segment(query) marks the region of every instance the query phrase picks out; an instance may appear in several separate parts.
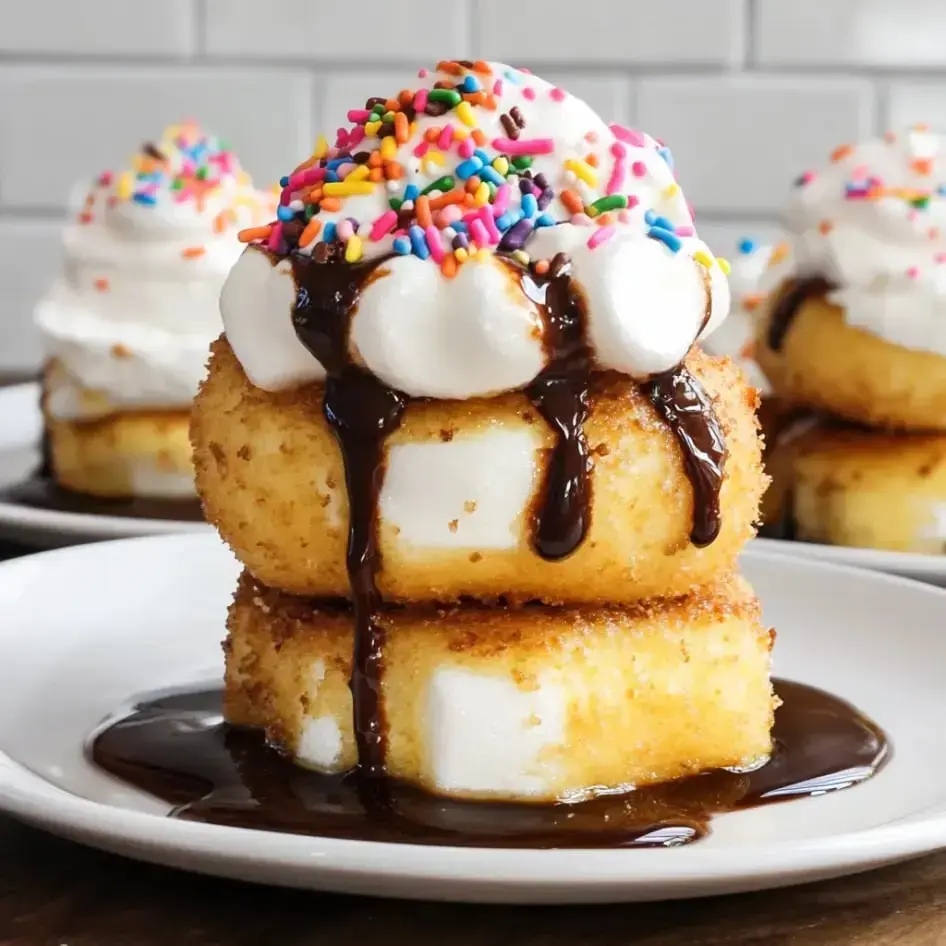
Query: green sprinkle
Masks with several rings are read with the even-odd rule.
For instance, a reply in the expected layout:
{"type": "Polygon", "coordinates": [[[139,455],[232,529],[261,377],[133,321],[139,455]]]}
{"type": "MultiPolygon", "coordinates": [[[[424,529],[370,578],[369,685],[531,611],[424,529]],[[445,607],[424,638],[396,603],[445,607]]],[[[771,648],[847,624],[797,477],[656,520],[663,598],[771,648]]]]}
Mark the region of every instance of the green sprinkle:
{"type": "Polygon", "coordinates": [[[394,121],[395,113],[391,111],[386,111],[382,117],[382,122],[389,123],[394,121]]]}
{"type": "Polygon", "coordinates": [[[319,209],[317,205],[313,204],[310,204],[305,207],[305,220],[308,221],[317,213],[319,209]]]}
{"type": "Polygon", "coordinates": [[[497,186],[492,182],[488,180],[487,185],[489,192],[489,199],[491,203],[494,200],[497,192],[497,186]]]}
{"type": "Polygon", "coordinates": [[[446,175],[436,180],[423,189],[422,195],[427,195],[431,192],[436,190],[443,194],[447,193],[453,189],[455,185],[455,180],[452,176],[446,175]]]}
{"type": "Polygon", "coordinates": [[[402,198],[393,197],[389,199],[389,207],[396,212],[399,211],[403,202],[402,198]]]}
{"type": "Polygon", "coordinates": [[[218,139],[218,146],[220,150],[225,151],[229,151],[233,149],[228,139],[218,139]]]}
{"type": "Polygon", "coordinates": [[[623,195],[612,195],[599,198],[592,203],[588,210],[589,216],[593,217],[606,212],[614,210],[623,209],[627,208],[627,198],[623,195]]]}
{"type": "Polygon", "coordinates": [[[206,180],[208,174],[208,170],[205,166],[197,169],[196,175],[197,179],[202,180],[206,180]]]}
{"type": "Polygon", "coordinates": [[[428,99],[430,101],[447,103],[450,107],[454,107],[462,102],[462,96],[454,90],[448,89],[434,89],[429,92],[428,99]]]}
{"type": "Polygon", "coordinates": [[[925,209],[929,206],[930,200],[930,196],[921,196],[912,199],[910,202],[913,207],[917,209],[925,209]]]}
{"type": "Polygon", "coordinates": [[[180,190],[183,186],[183,181],[179,178],[175,178],[171,185],[171,190],[175,191],[180,190]]]}
{"type": "Polygon", "coordinates": [[[512,166],[519,170],[524,170],[530,168],[533,163],[533,158],[530,156],[517,156],[512,159],[512,166]]]}

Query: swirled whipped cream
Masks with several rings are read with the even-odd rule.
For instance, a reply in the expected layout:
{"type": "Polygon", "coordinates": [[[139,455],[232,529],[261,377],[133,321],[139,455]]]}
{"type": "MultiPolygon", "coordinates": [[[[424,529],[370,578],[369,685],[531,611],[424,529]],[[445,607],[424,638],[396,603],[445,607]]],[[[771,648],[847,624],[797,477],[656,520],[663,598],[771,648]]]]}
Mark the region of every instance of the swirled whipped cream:
{"type": "Polygon", "coordinates": [[[754,386],[764,392],[769,390],[768,382],[755,360],[754,352],[759,318],[766,298],[782,281],[792,265],[790,245],[786,242],[767,244],[745,237],[739,243],[732,260],[729,284],[732,297],[732,308],[728,318],[703,343],[703,347],[712,354],[729,356],[738,363],[754,386]]]}
{"type": "Polygon", "coordinates": [[[826,169],[806,172],[799,178],[787,213],[799,274],[821,274],[837,287],[829,298],[843,308],[847,322],[899,346],[946,355],[946,160],[942,138],[919,126],[901,134],[888,133],[883,138],[836,148],[826,169]]]}
{"type": "Polygon", "coordinates": [[[204,372],[209,343],[221,330],[218,301],[221,286],[242,248],[236,237],[239,228],[269,218],[275,209],[275,196],[256,191],[231,150],[221,141],[189,123],[168,128],[158,142],[144,145],[127,170],[103,173],[92,183],[75,219],[64,229],[64,270],[34,311],[47,357],[58,365],[47,401],[51,412],[62,419],[89,417],[135,408],[174,408],[188,405],[204,372]]]}
{"type": "Polygon", "coordinates": [[[434,71],[421,70],[419,87],[352,109],[332,148],[323,139],[312,156],[281,182],[283,189],[276,222],[240,234],[250,245],[229,276],[220,299],[227,338],[252,383],[270,391],[321,379],[325,369],[296,338],[291,315],[299,290],[293,275],[294,257],[342,257],[349,262],[389,256],[362,291],[350,323],[349,356],[391,387],[413,396],[463,399],[523,388],[546,367],[545,325],[540,307],[525,290],[520,272],[529,266],[540,272],[560,253],[570,258],[570,277],[586,308],[587,340],[597,366],[643,379],[677,366],[698,337],[713,330],[729,312],[726,266],[696,236],[692,214],[675,178],[670,150],[646,134],[605,122],[581,100],[527,72],[497,63],[441,62],[434,71]]]}

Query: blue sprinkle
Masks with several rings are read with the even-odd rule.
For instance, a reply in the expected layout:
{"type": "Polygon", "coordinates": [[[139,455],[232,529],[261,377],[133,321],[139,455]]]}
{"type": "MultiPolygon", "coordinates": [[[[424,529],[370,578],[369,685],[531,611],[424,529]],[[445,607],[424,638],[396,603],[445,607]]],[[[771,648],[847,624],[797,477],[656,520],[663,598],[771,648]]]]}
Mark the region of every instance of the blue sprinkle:
{"type": "Polygon", "coordinates": [[[467,93],[473,93],[481,90],[481,86],[473,74],[468,74],[462,84],[463,91],[467,93]]]}
{"type": "Polygon", "coordinates": [[[648,236],[662,242],[671,250],[675,253],[679,251],[682,245],[682,241],[672,232],[659,226],[651,226],[648,231],[648,236]]]}
{"type": "Polygon", "coordinates": [[[495,219],[495,225],[501,232],[507,230],[522,218],[521,212],[517,211],[507,211],[495,219]]]}
{"type": "Polygon", "coordinates": [[[455,172],[456,176],[462,180],[466,180],[479,172],[483,165],[483,163],[479,158],[474,156],[462,162],[456,167],[455,172]]]}
{"type": "Polygon", "coordinates": [[[482,161],[484,165],[490,164],[491,159],[487,152],[481,148],[474,149],[474,155],[482,161]]]}
{"type": "Polygon", "coordinates": [[[331,170],[337,169],[339,167],[344,164],[353,162],[353,158],[347,155],[332,160],[327,163],[326,167],[331,170]]]}
{"type": "Polygon", "coordinates": [[[279,183],[280,187],[284,187],[288,186],[289,180],[289,176],[284,176],[279,179],[279,183]]]}
{"type": "Polygon", "coordinates": [[[521,206],[524,216],[530,218],[536,215],[538,208],[537,200],[532,193],[522,195],[521,206]]]}
{"type": "Polygon", "coordinates": [[[451,223],[451,227],[458,233],[464,233],[468,232],[468,226],[465,222],[461,221],[455,221],[451,223]]]}
{"type": "Polygon", "coordinates": [[[338,182],[340,179],[338,175],[335,171],[328,170],[324,178],[325,182],[338,182]]]}
{"type": "Polygon", "coordinates": [[[673,157],[669,148],[665,147],[659,147],[657,153],[662,157],[672,171],[674,167],[673,157]]]}
{"type": "Polygon", "coordinates": [[[420,193],[419,189],[415,184],[410,184],[405,189],[403,197],[403,201],[415,201],[420,193]]]}
{"type": "Polygon", "coordinates": [[[157,202],[156,198],[152,195],[141,193],[137,193],[133,195],[133,201],[145,205],[154,206],[157,202]]]}
{"type": "Polygon", "coordinates": [[[323,241],[327,243],[335,242],[336,236],[336,226],[335,222],[329,222],[325,224],[323,232],[323,241]]]}
{"type": "Polygon", "coordinates": [[[287,222],[294,219],[295,213],[289,206],[283,205],[279,205],[277,208],[277,217],[280,221],[287,222]]]}
{"type": "Polygon", "coordinates": [[[488,165],[484,165],[477,172],[481,179],[492,183],[498,187],[504,183],[504,178],[495,169],[488,165]]]}
{"type": "Polygon", "coordinates": [[[394,238],[393,245],[395,252],[401,255],[410,255],[411,251],[411,243],[407,238],[403,237],[394,238]]]}
{"type": "Polygon", "coordinates": [[[644,214],[644,219],[645,223],[649,225],[653,225],[657,218],[657,214],[652,209],[648,209],[644,214]]]}
{"type": "Polygon", "coordinates": [[[544,213],[536,218],[535,225],[536,228],[547,227],[556,225],[555,219],[548,214],[544,213]]]}
{"type": "Polygon", "coordinates": [[[422,260],[428,259],[430,255],[430,251],[426,241],[424,231],[420,226],[412,225],[408,232],[413,253],[422,260]]]}
{"type": "Polygon", "coordinates": [[[519,85],[521,84],[521,79],[519,78],[519,74],[510,69],[505,71],[504,76],[506,79],[514,84],[519,85]]]}
{"type": "Polygon", "coordinates": [[[755,241],[750,238],[743,238],[738,245],[738,250],[741,254],[745,254],[747,255],[753,253],[757,248],[755,241]]]}
{"type": "Polygon", "coordinates": [[[937,190],[937,194],[941,196],[946,196],[946,184],[938,186],[937,190]]]}
{"type": "Polygon", "coordinates": [[[675,232],[675,226],[669,219],[663,216],[658,216],[652,221],[653,225],[661,229],[663,229],[673,233],[675,232]]]}

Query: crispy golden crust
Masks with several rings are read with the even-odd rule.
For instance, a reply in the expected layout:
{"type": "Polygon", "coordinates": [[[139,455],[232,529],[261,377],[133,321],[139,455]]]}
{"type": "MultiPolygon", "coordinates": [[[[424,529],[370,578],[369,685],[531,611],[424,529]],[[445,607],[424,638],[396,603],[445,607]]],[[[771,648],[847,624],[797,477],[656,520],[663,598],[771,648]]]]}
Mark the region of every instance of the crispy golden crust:
{"type": "Polygon", "coordinates": [[[169,478],[180,482],[179,493],[193,477],[192,453],[188,435],[189,411],[147,411],[119,413],[88,421],[67,421],[54,418],[44,409],[44,423],[49,440],[54,475],[57,482],[70,490],[104,498],[130,498],[135,496],[166,495],[166,490],[155,489],[155,482],[169,478]]]}
{"type": "MultiPolygon", "coordinates": [[[[387,727],[388,773],[436,792],[447,791],[433,754],[436,726],[450,710],[430,701],[445,672],[463,671],[507,683],[515,692],[532,693],[547,687],[551,703],[565,705],[561,738],[540,751],[551,782],[534,800],[561,797],[590,786],[615,786],[664,781],[713,767],[750,764],[769,753],[774,701],[768,677],[772,634],[762,626],[759,604],[743,580],[733,577],[695,597],[646,603],[626,609],[555,609],[536,605],[513,609],[471,606],[389,609],[379,618],[385,634],[382,698],[387,727]]],[[[225,713],[232,722],[265,728],[270,739],[307,765],[335,771],[350,768],[356,760],[348,685],[352,651],[351,613],[267,589],[244,573],[229,614],[225,713]],[[312,754],[310,728],[325,732],[326,725],[341,733],[336,757],[320,760],[312,754]]],[[[449,703],[475,720],[488,713],[486,705],[461,706],[449,703]]],[[[493,730],[482,738],[504,738],[493,730]]]]}
{"type": "Polygon", "coordinates": [[[756,356],[776,395],[786,402],[807,407],[870,426],[909,431],[946,431],[946,358],[932,353],[911,350],[890,343],[845,321],[842,309],[819,296],[805,301],[791,324],[781,349],[777,352],[769,347],[767,339],[769,318],[761,318],[756,356]]]}
{"type": "Polygon", "coordinates": [[[837,545],[938,554],[946,550],[946,435],[900,435],[840,427],[822,422],[809,427],[793,440],[776,445],[773,452],[773,478],[792,494],[795,535],[801,539],[837,545]]]}
{"type": "MultiPolygon", "coordinates": [[[[679,444],[634,382],[613,374],[597,377],[585,430],[594,459],[591,526],[583,545],[564,562],[543,561],[531,547],[531,509],[540,490],[554,437],[523,393],[461,402],[412,402],[398,430],[388,438],[388,452],[404,444],[453,442],[495,431],[527,433],[536,456],[531,499],[511,525],[511,548],[448,545],[425,547],[407,542],[383,514],[379,532],[381,564],[377,582],[385,598],[392,601],[455,600],[463,596],[582,603],[629,602],[657,595],[683,594],[732,569],[738,552],[751,535],[764,483],[755,415],[757,396],[730,362],[695,352],[687,363],[714,398],[729,452],[722,495],[722,531],[709,548],[695,549],[688,539],[692,523],[692,489],[685,475],[679,444]]],[[[348,506],[340,451],[322,415],[319,385],[273,395],[251,386],[225,340],[214,344],[209,374],[195,403],[192,428],[198,486],[207,515],[252,573],[269,586],[302,595],[341,596],[349,594],[345,564],[348,506]]],[[[476,515],[472,502],[460,514],[476,515]]],[[[419,483],[420,492],[437,484],[419,483]]]]}

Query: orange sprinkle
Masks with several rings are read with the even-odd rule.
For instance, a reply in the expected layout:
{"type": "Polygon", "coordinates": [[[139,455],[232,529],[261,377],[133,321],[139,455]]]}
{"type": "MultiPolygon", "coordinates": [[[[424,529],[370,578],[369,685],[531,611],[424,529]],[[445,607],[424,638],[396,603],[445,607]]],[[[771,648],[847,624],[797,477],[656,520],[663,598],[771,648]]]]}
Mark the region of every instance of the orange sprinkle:
{"type": "Polygon", "coordinates": [[[482,106],[488,110],[497,110],[497,105],[496,100],[494,95],[490,93],[486,93],[486,97],[482,106]]]}
{"type": "Polygon", "coordinates": [[[341,210],[342,204],[341,199],[334,197],[329,197],[327,198],[323,198],[321,202],[321,208],[326,211],[331,212],[335,212],[341,210]]]}
{"type": "Polygon", "coordinates": [[[421,195],[416,198],[415,208],[418,224],[425,229],[433,225],[429,199],[426,195],[421,195]]]}
{"type": "Polygon", "coordinates": [[[132,357],[132,351],[126,346],[120,343],[112,344],[110,351],[112,356],[117,359],[127,359],[132,357]]]}
{"type": "Polygon", "coordinates": [[[458,266],[456,258],[453,253],[447,253],[444,257],[441,263],[441,270],[444,276],[449,279],[453,278],[457,272],[458,266]]]}
{"type": "Polygon", "coordinates": [[[398,100],[402,107],[411,104],[415,94],[409,89],[402,89],[398,94],[398,100]]]}
{"type": "Polygon", "coordinates": [[[833,223],[829,220],[822,220],[818,226],[819,232],[824,235],[830,233],[833,228],[833,223]]]}
{"type": "Polygon", "coordinates": [[[299,237],[299,246],[306,247],[315,240],[322,228],[322,223],[314,217],[309,220],[299,237]]]}
{"type": "Polygon", "coordinates": [[[213,228],[214,232],[219,234],[224,232],[229,224],[236,222],[236,216],[232,209],[227,208],[216,215],[213,222],[213,228]]]}
{"type": "Polygon", "coordinates": [[[585,140],[589,143],[596,143],[598,139],[598,134],[594,131],[590,131],[585,134],[585,140]]]}
{"type": "Polygon", "coordinates": [[[853,154],[854,148],[850,145],[841,145],[831,153],[831,162],[836,163],[853,154]]]}
{"type": "Polygon", "coordinates": [[[398,112],[395,116],[394,121],[395,135],[396,141],[400,144],[407,142],[409,138],[409,124],[406,115],[402,112],[398,112]]]}
{"type": "Polygon", "coordinates": [[[448,205],[462,203],[465,197],[464,192],[458,188],[445,194],[440,195],[437,197],[429,200],[429,205],[432,210],[438,210],[448,205]]]}
{"type": "Polygon", "coordinates": [[[755,340],[750,340],[744,344],[739,353],[739,357],[745,359],[753,358],[755,353],[755,340]]]}
{"type": "Polygon", "coordinates": [[[206,249],[201,246],[195,246],[184,248],[181,253],[182,257],[186,259],[196,259],[202,256],[206,253],[206,249]]]}
{"type": "Polygon", "coordinates": [[[763,303],[765,296],[760,293],[753,293],[743,296],[742,300],[742,304],[746,311],[751,312],[755,311],[763,303]]]}
{"type": "Polygon", "coordinates": [[[93,219],[93,215],[89,212],[83,211],[78,215],[78,219],[79,223],[83,224],[87,224],[91,223],[93,219]]]}
{"type": "Polygon", "coordinates": [[[481,179],[477,175],[473,174],[467,181],[465,187],[466,191],[471,194],[475,192],[481,183],[481,179]]]}
{"type": "Polygon", "coordinates": [[[94,281],[95,287],[97,291],[105,292],[109,290],[109,281],[104,278],[99,278],[94,281]]]}
{"type": "Polygon", "coordinates": [[[609,213],[605,213],[597,217],[595,221],[599,226],[605,226],[613,223],[613,215],[609,213]]]}
{"type": "Polygon", "coordinates": [[[374,167],[369,171],[369,175],[368,180],[375,182],[379,182],[383,180],[383,173],[381,167],[374,167]]]}
{"type": "Polygon", "coordinates": [[[789,243],[782,241],[777,244],[773,249],[767,266],[771,267],[781,262],[786,258],[790,251],[790,247],[789,243]]]}
{"type": "Polygon", "coordinates": [[[404,173],[403,167],[399,162],[390,161],[385,164],[385,175],[388,180],[398,180],[402,178],[404,173]]]}
{"type": "Polygon", "coordinates": [[[387,99],[384,104],[386,112],[387,111],[397,112],[400,108],[400,102],[396,99],[387,99]]]}
{"type": "Polygon", "coordinates": [[[425,131],[424,138],[428,143],[433,143],[438,140],[442,130],[440,127],[432,126],[425,131]]]}
{"type": "Polygon", "coordinates": [[[472,136],[476,144],[482,147],[488,142],[485,133],[479,128],[474,128],[472,131],[472,136]]]}
{"type": "Polygon", "coordinates": [[[928,132],[930,127],[928,123],[924,122],[918,122],[913,125],[913,130],[917,132],[928,132]]]}
{"type": "Polygon", "coordinates": [[[584,208],[582,201],[577,194],[573,191],[565,189],[560,195],[562,203],[570,213],[575,214],[583,212],[584,208]]]}
{"type": "Polygon", "coordinates": [[[593,153],[588,153],[585,158],[586,163],[593,167],[599,167],[599,162],[597,154],[593,153]]]}
{"type": "Polygon", "coordinates": [[[895,132],[891,131],[886,131],[883,136],[884,140],[888,143],[893,143],[897,141],[897,136],[895,132]]]}
{"type": "Polygon", "coordinates": [[[371,152],[367,163],[370,168],[380,167],[382,163],[382,158],[380,152],[376,150],[371,152]]]}
{"type": "Polygon", "coordinates": [[[321,200],[323,194],[321,182],[302,189],[299,193],[298,198],[308,203],[316,203],[321,200]]]}
{"type": "Polygon", "coordinates": [[[459,76],[463,74],[463,69],[456,61],[444,61],[437,62],[436,71],[441,72],[445,72],[449,74],[459,76]]]}
{"type": "Polygon", "coordinates": [[[550,265],[549,261],[543,259],[536,262],[535,267],[536,273],[540,275],[544,275],[549,271],[550,265]]]}
{"type": "Polygon", "coordinates": [[[492,71],[488,63],[482,60],[476,60],[473,65],[473,71],[485,75],[492,75],[492,71]]]}
{"type": "Polygon", "coordinates": [[[265,239],[269,237],[272,231],[272,225],[265,225],[256,227],[246,228],[238,232],[238,240],[244,243],[248,243],[258,239],[265,239]]]}
{"type": "Polygon", "coordinates": [[[924,175],[928,175],[932,173],[933,165],[933,160],[928,158],[922,159],[917,158],[910,163],[912,168],[917,174],[924,175]]]}
{"type": "Polygon", "coordinates": [[[481,91],[470,93],[463,93],[461,98],[474,106],[484,106],[486,102],[486,92],[481,91]]]}

